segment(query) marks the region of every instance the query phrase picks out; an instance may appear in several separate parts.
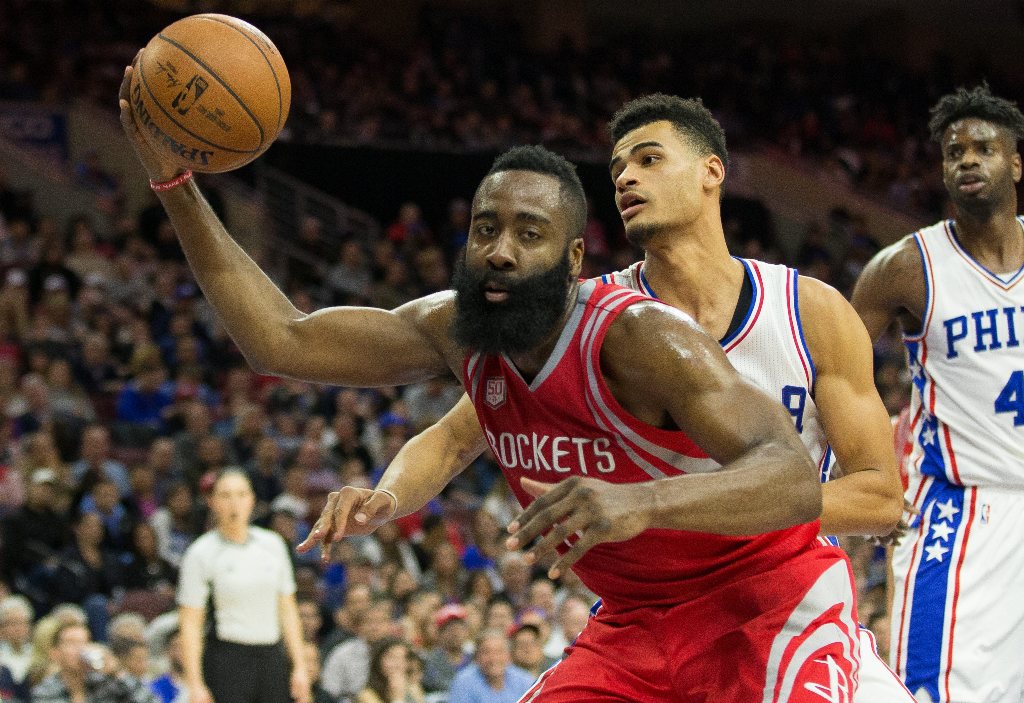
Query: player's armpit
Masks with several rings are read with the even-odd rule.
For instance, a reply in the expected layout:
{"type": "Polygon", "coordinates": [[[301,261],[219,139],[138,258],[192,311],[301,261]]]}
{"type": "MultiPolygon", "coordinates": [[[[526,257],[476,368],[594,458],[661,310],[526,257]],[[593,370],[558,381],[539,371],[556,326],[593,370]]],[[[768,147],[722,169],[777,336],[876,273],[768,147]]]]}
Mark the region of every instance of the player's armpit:
{"type": "Polygon", "coordinates": [[[919,329],[926,304],[926,292],[921,255],[913,236],[907,236],[879,252],[868,262],[855,285],[851,300],[853,307],[861,318],[872,340],[877,340],[893,321],[899,319],[905,330],[910,331],[919,329]]]}
{"type": "Polygon", "coordinates": [[[828,441],[837,459],[842,475],[829,481],[823,488],[822,533],[832,535],[887,535],[896,528],[901,516],[902,492],[892,440],[891,422],[874,383],[872,348],[866,329],[851,305],[834,289],[817,280],[801,277],[799,281],[800,318],[815,370],[813,398],[828,441]]]}
{"type": "Polygon", "coordinates": [[[633,305],[612,324],[602,348],[602,370],[613,394],[628,412],[649,424],[680,429],[723,468],[709,474],[689,474],[652,484],[652,526],[737,535],[761,533],[812,521],[821,514],[821,490],[816,470],[783,405],[740,377],[729,363],[717,342],[685,315],[666,306],[654,304],[633,305]]]}

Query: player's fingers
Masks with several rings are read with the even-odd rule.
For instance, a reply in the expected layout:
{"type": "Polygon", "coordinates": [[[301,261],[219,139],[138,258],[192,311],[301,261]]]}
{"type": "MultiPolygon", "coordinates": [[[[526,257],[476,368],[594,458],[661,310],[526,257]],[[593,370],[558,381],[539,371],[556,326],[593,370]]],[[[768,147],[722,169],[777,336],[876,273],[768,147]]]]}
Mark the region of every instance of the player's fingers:
{"type": "Polygon", "coordinates": [[[562,520],[552,525],[550,530],[532,546],[523,553],[529,564],[535,564],[549,554],[557,556],[557,549],[561,546],[570,546],[572,541],[579,538],[582,533],[587,530],[590,521],[588,517],[579,511],[575,511],[567,516],[562,520]]]}
{"type": "Polygon", "coordinates": [[[528,524],[552,505],[556,504],[572,492],[579,482],[579,477],[573,477],[561,482],[554,488],[547,493],[537,498],[514,520],[508,525],[507,530],[514,535],[507,542],[510,549],[515,549],[526,542],[520,541],[514,545],[516,539],[515,534],[521,530],[524,525],[528,524]]]}
{"type": "Polygon", "coordinates": [[[354,517],[355,522],[362,524],[371,524],[376,521],[386,521],[394,513],[395,503],[393,499],[386,493],[379,491],[375,491],[359,508],[354,517]]]}
{"type": "Polygon", "coordinates": [[[297,546],[297,550],[301,552],[305,552],[311,549],[318,541],[322,542],[325,535],[330,534],[333,515],[334,506],[338,498],[338,492],[331,492],[328,497],[327,502],[318,519],[312,527],[310,532],[304,541],[297,546]]]}
{"type": "Polygon", "coordinates": [[[349,526],[349,520],[354,508],[359,507],[365,496],[358,490],[349,486],[345,486],[339,492],[339,499],[333,512],[333,530],[330,537],[330,542],[337,542],[345,536],[349,526]]]}
{"type": "Polygon", "coordinates": [[[575,542],[572,547],[560,556],[552,565],[548,571],[548,576],[553,580],[558,578],[581,558],[582,558],[587,551],[601,542],[594,529],[587,529],[575,542]]]}
{"type": "Polygon", "coordinates": [[[518,549],[530,543],[565,518],[574,509],[571,501],[564,499],[539,511],[523,523],[521,527],[505,542],[509,549],[518,549]]]}

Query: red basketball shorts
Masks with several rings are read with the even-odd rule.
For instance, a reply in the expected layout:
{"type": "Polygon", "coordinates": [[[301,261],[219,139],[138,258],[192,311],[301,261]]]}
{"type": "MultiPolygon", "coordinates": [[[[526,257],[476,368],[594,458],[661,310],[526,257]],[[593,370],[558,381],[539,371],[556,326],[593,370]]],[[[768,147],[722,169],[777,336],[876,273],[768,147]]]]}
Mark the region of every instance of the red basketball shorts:
{"type": "Polygon", "coordinates": [[[522,699],[521,703],[559,703],[573,701],[670,701],[682,703],[850,703],[855,689],[860,661],[853,578],[848,560],[836,548],[815,549],[777,569],[727,584],[697,599],[673,606],[620,608],[607,604],[591,619],[562,661],[543,674],[522,699]]]}

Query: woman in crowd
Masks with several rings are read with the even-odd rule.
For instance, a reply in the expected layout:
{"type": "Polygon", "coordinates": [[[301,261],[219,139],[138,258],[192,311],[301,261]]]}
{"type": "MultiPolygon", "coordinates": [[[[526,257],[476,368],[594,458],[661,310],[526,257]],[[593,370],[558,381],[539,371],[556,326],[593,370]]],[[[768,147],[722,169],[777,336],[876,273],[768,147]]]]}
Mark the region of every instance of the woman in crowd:
{"type": "Polygon", "coordinates": [[[424,693],[420,685],[410,680],[410,667],[413,665],[411,647],[401,639],[387,637],[377,643],[372,649],[369,673],[366,687],[356,696],[356,703],[424,703],[424,693]]]}

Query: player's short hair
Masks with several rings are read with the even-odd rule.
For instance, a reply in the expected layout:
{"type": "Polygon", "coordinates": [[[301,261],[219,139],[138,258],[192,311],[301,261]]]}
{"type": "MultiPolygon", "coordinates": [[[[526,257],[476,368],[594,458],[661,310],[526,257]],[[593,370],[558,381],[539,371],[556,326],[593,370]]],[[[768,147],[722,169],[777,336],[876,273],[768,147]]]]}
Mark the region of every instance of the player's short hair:
{"type": "Polygon", "coordinates": [[[534,172],[552,176],[559,181],[562,201],[567,206],[571,230],[567,239],[571,240],[581,237],[586,224],[587,214],[587,206],[584,188],[577,173],[576,166],[562,156],[539,145],[515,146],[496,158],[486,176],[508,171],[519,170],[534,172]]]}
{"type": "Polygon", "coordinates": [[[686,140],[703,156],[716,155],[728,170],[728,155],[724,130],[699,98],[682,98],[677,96],[655,93],[631,100],[620,108],[611,118],[608,127],[612,142],[616,143],[633,130],[654,122],[669,121],[681,137],[686,140]]]}
{"type": "Polygon", "coordinates": [[[1015,102],[992,95],[987,81],[972,88],[960,87],[953,92],[943,96],[930,110],[931,118],[928,125],[932,139],[940,143],[948,126],[961,119],[974,118],[995,124],[1006,129],[1014,139],[1015,143],[1024,138],[1024,116],[1015,102]]]}

